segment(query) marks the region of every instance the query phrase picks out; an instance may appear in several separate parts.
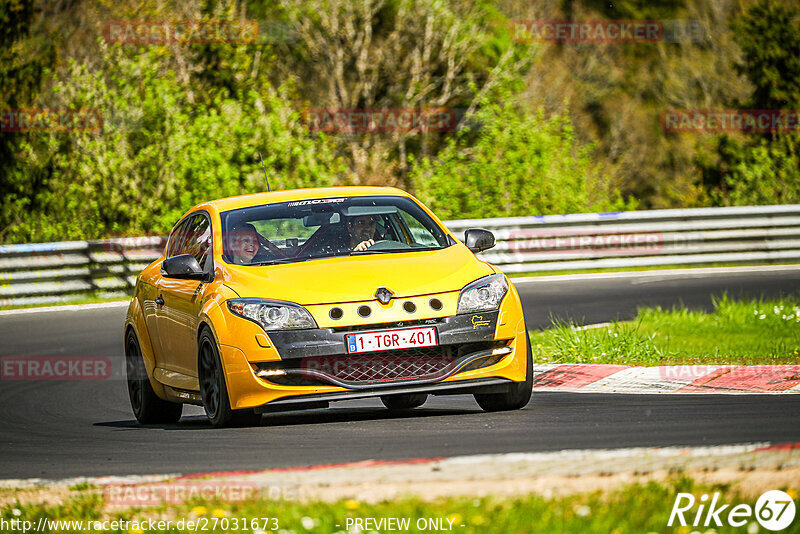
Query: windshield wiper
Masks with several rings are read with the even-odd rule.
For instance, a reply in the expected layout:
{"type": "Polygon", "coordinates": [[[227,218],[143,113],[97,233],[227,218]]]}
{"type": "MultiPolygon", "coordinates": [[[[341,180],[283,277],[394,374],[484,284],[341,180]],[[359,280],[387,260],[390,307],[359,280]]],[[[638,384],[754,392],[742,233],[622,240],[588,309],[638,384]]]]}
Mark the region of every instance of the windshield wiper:
{"type": "Polygon", "coordinates": [[[366,249],[362,251],[351,251],[349,255],[378,254],[385,253],[406,252],[429,251],[436,250],[440,250],[446,247],[435,246],[437,247],[416,247],[400,248],[382,249],[376,250],[366,249]]]}

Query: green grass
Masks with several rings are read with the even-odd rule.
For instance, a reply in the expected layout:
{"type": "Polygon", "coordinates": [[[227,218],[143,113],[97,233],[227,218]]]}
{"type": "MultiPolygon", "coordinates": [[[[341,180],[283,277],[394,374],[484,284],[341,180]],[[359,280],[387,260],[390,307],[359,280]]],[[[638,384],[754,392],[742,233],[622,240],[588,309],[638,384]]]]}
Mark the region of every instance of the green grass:
{"type": "MultiPolygon", "coordinates": [[[[62,505],[53,507],[10,505],[0,508],[0,516],[7,521],[14,518],[37,522],[41,516],[52,520],[157,519],[185,520],[206,521],[207,532],[253,532],[252,528],[234,530],[231,525],[234,519],[249,522],[258,518],[276,518],[279,526],[261,530],[301,533],[308,532],[346,532],[347,518],[409,518],[411,528],[404,532],[431,532],[416,528],[416,523],[420,518],[453,519],[453,532],[458,534],[485,533],[618,533],[677,532],[687,534],[692,531],[709,532],[708,528],[667,527],[668,518],[678,492],[692,493],[698,498],[704,493],[721,492],[720,503],[755,505],[755,499],[743,499],[726,485],[716,486],[700,486],[690,478],[677,476],[666,482],[630,485],[607,491],[553,498],[528,495],[510,498],[488,497],[481,498],[461,497],[426,501],[415,498],[404,498],[377,504],[368,504],[350,500],[331,503],[260,500],[229,504],[198,501],[181,506],[157,507],[109,513],[103,510],[104,501],[100,492],[81,494],[62,505]],[[223,518],[228,520],[228,529],[224,529],[223,518]]],[[[711,532],[767,532],[752,520],[754,526],[735,529],[724,526],[711,532]]],[[[795,521],[784,533],[800,532],[800,521],[795,521]]],[[[694,515],[688,512],[685,517],[691,521],[694,515]]],[[[142,532],[129,527],[127,532],[142,532]]],[[[76,532],[68,529],[59,532],[76,532]]]]}
{"type": "Polygon", "coordinates": [[[714,301],[714,312],[708,313],[680,308],[672,310],[657,308],[642,308],[633,321],[612,323],[611,326],[577,331],[572,323],[559,323],[546,331],[531,333],[535,363],[595,363],[637,365],[710,364],[787,364],[800,362],[800,298],[793,298],[771,301],[734,301],[724,296],[714,301]]]}

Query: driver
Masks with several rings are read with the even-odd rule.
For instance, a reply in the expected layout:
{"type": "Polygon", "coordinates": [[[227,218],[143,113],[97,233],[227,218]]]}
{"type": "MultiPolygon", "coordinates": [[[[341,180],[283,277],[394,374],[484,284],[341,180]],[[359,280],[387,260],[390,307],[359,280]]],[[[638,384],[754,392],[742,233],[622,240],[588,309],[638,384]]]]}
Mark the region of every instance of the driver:
{"type": "Polygon", "coordinates": [[[377,220],[372,216],[367,215],[363,216],[350,217],[346,222],[346,226],[349,234],[349,248],[354,251],[365,251],[375,243],[374,239],[375,235],[377,220]]]}

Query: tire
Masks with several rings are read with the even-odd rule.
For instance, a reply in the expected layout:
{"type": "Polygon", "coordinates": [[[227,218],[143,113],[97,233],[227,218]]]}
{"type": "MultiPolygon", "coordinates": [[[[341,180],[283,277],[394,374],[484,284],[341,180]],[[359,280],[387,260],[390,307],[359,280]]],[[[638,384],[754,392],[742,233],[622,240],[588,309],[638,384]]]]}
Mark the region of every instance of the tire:
{"type": "Polygon", "coordinates": [[[137,421],[142,424],[169,424],[178,422],[182,414],[183,404],[163,400],[155,394],[146,371],[139,343],[135,333],[131,329],[126,336],[125,350],[126,360],[126,375],[128,391],[132,409],[137,421]]]}
{"type": "Polygon", "coordinates": [[[219,428],[230,426],[253,426],[259,424],[262,416],[251,409],[233,410],[231,407],[223,369],[216,343],[208,329],[204,329],[199,338],[198,349],[199,353],[198,364],[200,391],[205,412],[214,427],[219,428]]]}
{"type": "Polygon", "coordinates": [[[428,397],[428,394],[420,393],[422,394],[405,394],[381,396],[381,400],[385,407],[392,411],[399,410],[410,410],[422,406],[426,401],[428,397]]]}
{"type": "Polygon", "coordinates": [[[524,382],[516,382],[509,385],[507,392],[501,393],[488,393],[482,394],[478,393],[474,394],[475,400],[482,409],[487,412],[506,411],[520,409],[526,406],[532,397],[533,375],[532,350],[527,330],[526,331],[527,352],[526,355],[526,378],[524,382]]]}

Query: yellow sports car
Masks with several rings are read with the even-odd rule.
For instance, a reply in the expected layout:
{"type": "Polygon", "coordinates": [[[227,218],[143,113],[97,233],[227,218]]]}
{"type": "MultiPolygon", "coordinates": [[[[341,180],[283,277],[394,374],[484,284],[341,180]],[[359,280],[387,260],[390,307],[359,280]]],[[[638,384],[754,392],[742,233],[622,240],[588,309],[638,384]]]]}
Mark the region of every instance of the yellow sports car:
{"type": "Polygon", "coordinates": [[[213,426],[256,424],[263,413],[324,407],[331,401],[378,397],[389,410],[407,410],[423,405],[428,395],[473,394],[478,404],[486,411],[517,409],[529,403],[532,387],[532,357],[519,296],[505,275],[473,254],[495,245],[494,235],[484,229],[467,229],[463,245],[422,203],[399,189],[379,187],[339,187],[264,193],[217,200],[196,205],[173,227],[163,255],[140,273],[127,314],[125,332],[128,389],[134,414],[141,423],[177,422],[184,404],[202,405],[213,426]]]}

